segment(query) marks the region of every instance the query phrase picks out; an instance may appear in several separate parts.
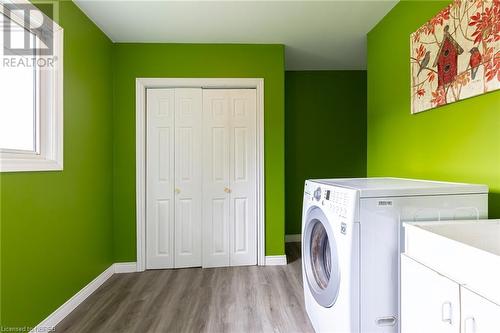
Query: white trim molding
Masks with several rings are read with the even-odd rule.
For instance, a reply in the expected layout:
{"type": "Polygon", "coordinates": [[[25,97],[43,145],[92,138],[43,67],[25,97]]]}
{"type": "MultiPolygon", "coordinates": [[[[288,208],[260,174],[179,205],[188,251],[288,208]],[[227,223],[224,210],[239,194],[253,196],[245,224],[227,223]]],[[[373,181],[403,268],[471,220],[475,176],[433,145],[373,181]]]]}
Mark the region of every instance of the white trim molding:
{"type": "Polygon", "coordinates": [[[301,242],[302,238],[302,235],[300,234],[288,234],[286,235],[285,236],[285,241],[286,243],[295,242],[301,242]]]}
{"type": "Polygon", "coordinates": [[[118,274],[123,273],[128,273],[137,272],[137,266],[136,262],[119,262],[121,263],[116,263],[112,266],[114,266],[114,273],[118,274]]]}
{"type": "Polygon", "coordinates": [[[287,260],[286,255],[273,255],[271,256],[266,256],[265,259],[265,264],[266,266],[270,266],[287,265],[287,260]]]}
{"type": "Polygon", "coordinates": [[[102,285],[114,274],[136,272],[136,262],[129,262],[125,263],[114,263],[93,280],[74,295],[51,314],[30,331],[30,333],[45,332],[49,332],[55,328],[57,324],[58,324],[102,285]]]}
{"type": "Polygon", "coordinates": [[[144,271],[146,267],[146,246],[145,242],[146,228],[146,138],[146,89],[151,88],[225,88],[256,89],[257,99],[257,149],[258,155],[257,170],[257,265],[266,265],[265,248],[265,222],[264,149],[264,79],[260,78],[136,78],[136,85],[136,201],[137,271],[144,271]]]}
{"type": "Polygon", "coordinates": [[[110,278],[114,273],[114,265],[112,265],[108,268],[93,280],[57,309],[44,320],[31,330],[30,332],[50,332],[51,329],[55,329],[55,326],[59,323],[75,309],[79,305],[86,299],[96,290],[110,278]]]}

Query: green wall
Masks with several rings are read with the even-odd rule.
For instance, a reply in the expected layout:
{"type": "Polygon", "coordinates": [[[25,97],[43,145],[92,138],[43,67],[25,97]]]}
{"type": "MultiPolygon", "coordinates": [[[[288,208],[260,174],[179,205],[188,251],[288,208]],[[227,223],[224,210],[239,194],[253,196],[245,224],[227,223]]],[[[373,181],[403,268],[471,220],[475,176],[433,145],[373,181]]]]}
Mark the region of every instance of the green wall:
{"type": "Polygon", "coordinates": [[[402,1],[368,34],[368,176],[398,176],[440,180],[484,183],[490,186],[490,217],[500,218],[500,91],[468,99],[415,115],[410,115],[409,35],[447,5],[450,1],[402,1]]]}
{"type": "Polygon", "coordinates": [[[249,77],[264,78],[265,98],[265,181],[266,255],[284,255],[284,45],[201,44],[115,44],[113,50],[114,76],[114,158],[113,184],[114,188],[114,254],[116,261],[136,261],[135,156],[135,79],[142,77],[249,77]]]}
{"type": "Polygon", "coordinates": [[[285,76],[286,144],[286,156],[285,160],[286,178],[286,234],[301,234],[301,221],[304,180],[314,178],[359,177],[366,177],[366,71],[288,71],[285,76]]]}
{"type": "Polygon", "coordinates": [[[64,29],[64,170],[57,172],[0,173],[1,201],[1,315],[0,326],[32,326],[37,324],[113,263],[112,251],[112,108],[111,41],[71,2],[60,2],[60,24],[64,29]]]}

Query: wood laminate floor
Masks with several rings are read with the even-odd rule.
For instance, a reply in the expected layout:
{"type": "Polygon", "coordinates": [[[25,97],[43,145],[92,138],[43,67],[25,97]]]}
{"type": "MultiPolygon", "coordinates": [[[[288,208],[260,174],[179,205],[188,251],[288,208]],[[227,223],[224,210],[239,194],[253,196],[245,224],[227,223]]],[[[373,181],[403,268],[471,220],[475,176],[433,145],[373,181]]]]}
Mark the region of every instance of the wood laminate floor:
{"type": "Polygon", "coordinates": [[[254,266],[204,269],[198,268],[171,270],[153,270],[137,273],[115,274],[56,327],[56,332],[95,333],[131,332],[144,333],[171,332],[179,333],[188,332],[314,332],[304,309],[301,270],[300,243],[286,243],[288,266],[254,266]]]}

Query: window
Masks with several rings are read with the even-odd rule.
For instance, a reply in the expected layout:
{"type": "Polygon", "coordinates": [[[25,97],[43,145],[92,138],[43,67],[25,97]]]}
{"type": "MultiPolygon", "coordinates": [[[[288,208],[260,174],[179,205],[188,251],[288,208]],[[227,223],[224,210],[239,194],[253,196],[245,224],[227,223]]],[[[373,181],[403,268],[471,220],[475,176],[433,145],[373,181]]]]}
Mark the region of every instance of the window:
{"type": "MultiPolygon", "coordinates": [[[[34,67],[10,67],[2,66],[0,69],[0,91],[2,96],[1,100],[0,119],[0,147],[2,151],[37,152],[37,114],[38,107],[36,102],[38,85],[37,82],[38,70],[34,67]]],[[[4,19],[10,21],[11,40],[10,41],[11,45],[15,47],[22,47],[24,40],[24,29],[14,21],[4,17],[4,19]]],[[[36,36],[30,32],[27,32],[31,43],[35,40],[36,36]]]]}
{"type": "Polygon", "coordinates": [[[62,114],[62,29],[28,2],[3,2],[0,8],[0,25],[2,29],[0,36],[1,49],[0,80],[0,172],[62,170],[63,165],[62,114]]]}

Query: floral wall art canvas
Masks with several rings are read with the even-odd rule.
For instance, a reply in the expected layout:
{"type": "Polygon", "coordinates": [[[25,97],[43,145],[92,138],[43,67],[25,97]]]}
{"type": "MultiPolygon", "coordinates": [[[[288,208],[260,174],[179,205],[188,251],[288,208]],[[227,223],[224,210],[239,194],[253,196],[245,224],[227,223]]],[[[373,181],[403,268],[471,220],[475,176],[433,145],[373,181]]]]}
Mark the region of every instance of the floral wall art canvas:
{"type": "Polygon", "coordinates": [[[411,53],[410,57],[411,71],[411,113],[417,113],[474,96],[500,89],[500,0],[455,0],[410,36],[411,53]]]}

